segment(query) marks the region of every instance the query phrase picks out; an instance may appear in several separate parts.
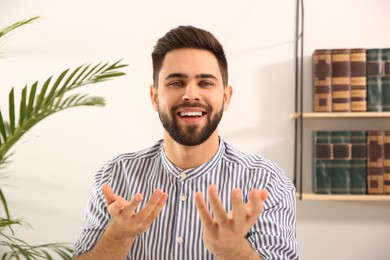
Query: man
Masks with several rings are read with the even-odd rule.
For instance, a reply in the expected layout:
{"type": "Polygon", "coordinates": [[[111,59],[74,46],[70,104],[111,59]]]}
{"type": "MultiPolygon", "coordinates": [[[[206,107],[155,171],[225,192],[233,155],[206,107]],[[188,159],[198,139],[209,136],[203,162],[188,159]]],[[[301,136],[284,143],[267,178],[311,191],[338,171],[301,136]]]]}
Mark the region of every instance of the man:
{"type": "Polygon", "coordinates": [[[295,189],[289,180],[275,164],[261,157],[243,154],[225,142],[218,134],[218,126],[224,110],[228,108],[232,94],[232,87],[228,85],[227,61],[222,46],[212,34],[204,30],[190,26],[181,26],[170,31],[158,41],[152,54],[153,64],[153,84],[150,89],[151,101],[164,127],[164,138],[152,147],[138,152],[123,154],[110,161],[96,174],[83,231],[75,247],[75,259],[275,259],[299,259],[295,230],[295,189]]]}

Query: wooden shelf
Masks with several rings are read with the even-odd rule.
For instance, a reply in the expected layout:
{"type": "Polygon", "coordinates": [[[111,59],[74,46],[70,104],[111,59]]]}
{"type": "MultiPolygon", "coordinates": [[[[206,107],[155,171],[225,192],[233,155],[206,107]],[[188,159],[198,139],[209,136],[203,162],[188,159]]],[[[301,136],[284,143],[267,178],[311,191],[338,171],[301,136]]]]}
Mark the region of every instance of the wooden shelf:
{"type": "MultiPolygon", "coordinates": [[[[302,196],[302,200],[319,201],[390,201],[390,195],[355,195],[345,194],[347,195],[341,194],[319,194],[307,193],[303,193],[302,196]]],[[[300,198],[300,194],[298,193],[296,195],[298,201],[300,198]]]]}
{"type": "MultiPolygon", "coordinates": [[[[390,118],[390,112],[306,112],[302,113],[302,118],[390,118]]],[[[289,116],[289,118],[299,118],[301,114],[299,113],[294,113],[289,116]]]]}

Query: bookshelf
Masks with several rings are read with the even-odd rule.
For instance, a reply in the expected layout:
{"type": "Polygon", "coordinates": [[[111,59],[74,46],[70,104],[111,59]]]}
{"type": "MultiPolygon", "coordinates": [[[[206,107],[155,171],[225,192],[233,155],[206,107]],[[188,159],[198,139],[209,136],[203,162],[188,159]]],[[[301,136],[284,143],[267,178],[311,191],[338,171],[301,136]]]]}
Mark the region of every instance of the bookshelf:
{"type": "Polygon", "coordinates": [[[289,118],[296,119],[300,117],[305,118],[317,119],[336,118],[390,118],[390,112],[320,112],[305,112],[301,113],[294,113],[289,116],[289,118]]]}
{"type": "MultiPolygon", "coordinates": [[[[296,195],[298,200],[317,201],[390,201],[390,195],[354,194],[316,194],[303,187],[305,182],[310,182],[312,178],[307,178],[308,174],[312,176],[313,172],[310,172],[302,166],[312,163],[313,158],[309,155],[304,155],[304,150],[308,149],[308,139],[311,139],[311,133],[306,123],[314,121],[319,121],[325,124],[337,126],[337,121],[349,122],[359,120],[363,126],[369,125],[373,122],[380,122],[385,128],[390,122],[390,112],[308,112],[304,110],[303,103],[306,97],[304,95],[304,85],[303,81],[304,75],[303,69],[304,65],[304,35],[303,26],[304,20],[303,13],[303,0],[297,0],[296,40],[295,49],[295,109],[294,113],[290,114],[289,118],[294,120],[294,179],[293,181],[297,191],[296,195]]],[[[340,131],[344,130],[341,127],[340,131]]]]}
{"type": "Polygon", "coordinates": [[[297,193],[297,199],[312,201],[390,201],[390,195],[348,195],[334,194],[330,195],[322,194],[306,193],[302,193],[302,197],[300,198],[301,194],[297,193]]]}

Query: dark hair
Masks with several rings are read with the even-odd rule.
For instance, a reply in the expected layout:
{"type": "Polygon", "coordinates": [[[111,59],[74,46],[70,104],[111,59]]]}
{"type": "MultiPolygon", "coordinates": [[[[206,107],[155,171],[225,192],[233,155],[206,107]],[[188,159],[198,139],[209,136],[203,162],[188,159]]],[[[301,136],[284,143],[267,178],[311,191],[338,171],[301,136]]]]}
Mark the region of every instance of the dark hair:
{"type": "Polygon", "coordinates": [[[166,54],[170,51],[177,49],[190,48],[200,49],[209,51],[214,54],[218,62],[221,73],[224,86],[227,86],[228,82],[228,67],[226,57],[222,46],[213,34],[205,30],[191,26],[180,26],[169,31],[161,38],[157,42],[152,53],[153,71],[153,81],[156,88],[158,84],[158,76],[162,66],[162,64],[166,54]]]}

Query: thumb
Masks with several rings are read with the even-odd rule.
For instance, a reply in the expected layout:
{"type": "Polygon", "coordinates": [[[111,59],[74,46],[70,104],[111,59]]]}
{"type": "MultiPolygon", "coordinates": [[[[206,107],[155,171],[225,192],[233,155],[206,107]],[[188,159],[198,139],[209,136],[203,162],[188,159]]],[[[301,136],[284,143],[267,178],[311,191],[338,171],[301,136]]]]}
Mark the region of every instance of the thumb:
{"type": "Polygon", "coordinates": [[[105,197],[106,201],[108,205],[112,204],[117,198],[117,197],[110,186],[105,184],[103,184],[102,187],[102,191],[105,197]]]}

